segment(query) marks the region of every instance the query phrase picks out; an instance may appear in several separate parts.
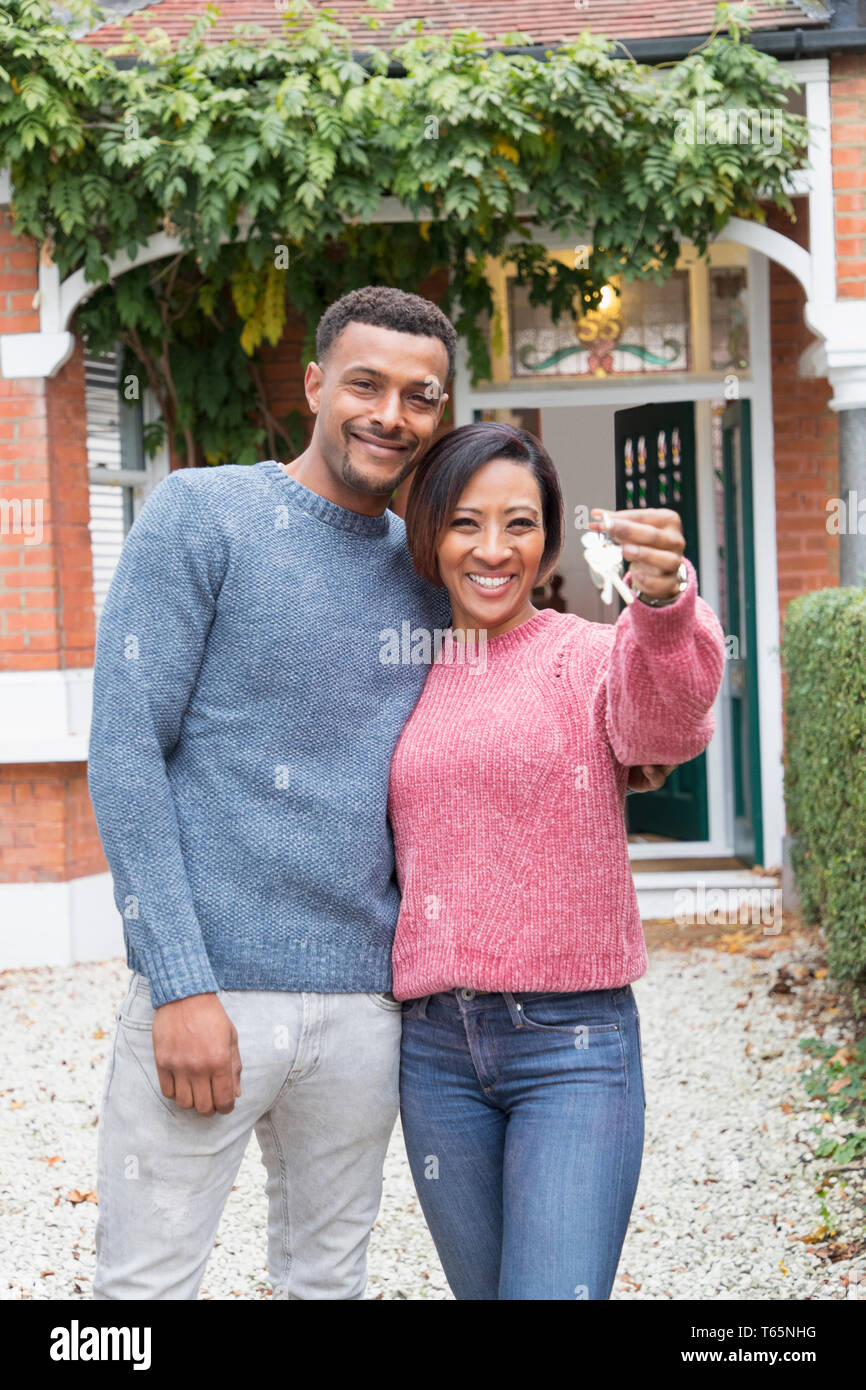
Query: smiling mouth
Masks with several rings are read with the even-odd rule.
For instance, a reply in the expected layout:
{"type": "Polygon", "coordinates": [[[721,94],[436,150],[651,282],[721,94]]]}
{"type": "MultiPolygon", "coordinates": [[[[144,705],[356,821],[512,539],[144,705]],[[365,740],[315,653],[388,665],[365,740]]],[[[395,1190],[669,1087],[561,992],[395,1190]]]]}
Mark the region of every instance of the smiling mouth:
{"type": "Polygon", "coordinates": [[[511,582],[516,580],[517,576],[513,574],[498,576],[487,576],[472,572],[464,576],[476,587],[487,593],[498,593],[504,590],[511,582]]]}
{"type": "Polygon", "coordinates": [[[349,436],[355,439],[370,453],[377,457],[389,459],[394,459],[407,451],[410,446],[406,443],[387,441],[372,437],[366,437],[351,431],[349,436]]]}

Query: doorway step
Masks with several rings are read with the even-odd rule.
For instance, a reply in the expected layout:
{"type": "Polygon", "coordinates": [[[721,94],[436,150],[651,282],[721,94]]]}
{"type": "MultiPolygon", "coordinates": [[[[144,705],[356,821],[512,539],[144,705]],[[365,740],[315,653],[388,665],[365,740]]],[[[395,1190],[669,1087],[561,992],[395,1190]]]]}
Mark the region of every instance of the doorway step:
{"type": "Polygon", "coordinates": [[[730,924],[770,922],[781,914],[781,877],[759,869],[753,870],[735,857],[671,859],[636,859],[631,862],[642,921],[692,918],[693,922],[729,920],[730,924]]]}

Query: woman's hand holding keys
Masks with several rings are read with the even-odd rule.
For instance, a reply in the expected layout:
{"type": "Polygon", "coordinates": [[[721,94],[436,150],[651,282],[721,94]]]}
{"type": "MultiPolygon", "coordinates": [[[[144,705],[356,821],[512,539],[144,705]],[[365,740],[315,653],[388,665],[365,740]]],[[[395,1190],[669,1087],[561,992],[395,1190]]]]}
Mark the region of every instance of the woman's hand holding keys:
{"type": "Polygon", "coordinates": [[[680,591],[678,572],[686,548],[680,515],[671,509],[646,509],[609,512],[596,507],[590,514],[596,519],[590,523],[589,530],[605,533],[622,548],[624,559],[629,561],[633,585],[650,598],[675,598],[680,591]]]}

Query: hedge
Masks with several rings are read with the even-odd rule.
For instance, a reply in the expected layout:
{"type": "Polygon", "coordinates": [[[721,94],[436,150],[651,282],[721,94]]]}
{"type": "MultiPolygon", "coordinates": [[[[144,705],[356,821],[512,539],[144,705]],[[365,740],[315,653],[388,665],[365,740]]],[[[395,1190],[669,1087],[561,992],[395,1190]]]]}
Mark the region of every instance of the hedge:
{"type": "Polygon", "coordinates": [[[828,966],[836,979],[851,984],[856,1009],[866,1006],[866,588],[852,587],[820,590],[797,598],[788,607],[783,626],[782,661],[788,684],[786,712],[785,789],[788,829],[793,838],[792,863],[805,919],[821,923],[828,949],[828,966]]]}

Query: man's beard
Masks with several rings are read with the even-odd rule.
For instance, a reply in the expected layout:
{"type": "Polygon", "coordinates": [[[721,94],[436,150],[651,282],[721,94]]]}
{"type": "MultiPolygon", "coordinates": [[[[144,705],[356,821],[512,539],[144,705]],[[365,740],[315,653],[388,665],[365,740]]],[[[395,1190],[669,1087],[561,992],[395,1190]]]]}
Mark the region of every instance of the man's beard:
{"type": "Polygon", "coordinates": [[[340,463],[340,475],[343,482],[354,490],[374,496],[390,496],[402,482],[416,468],[418,451],[417,446],[406,460],[398,474],[391,480],[378,482],[358,470],[353,463],[350,456],[350,447],[347,442],[340,463]]]}

